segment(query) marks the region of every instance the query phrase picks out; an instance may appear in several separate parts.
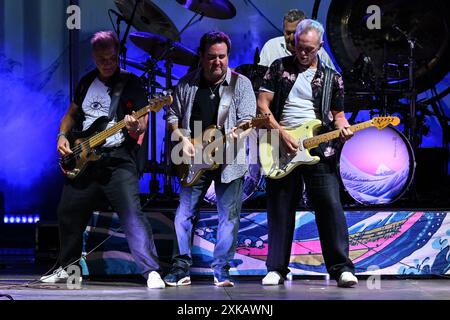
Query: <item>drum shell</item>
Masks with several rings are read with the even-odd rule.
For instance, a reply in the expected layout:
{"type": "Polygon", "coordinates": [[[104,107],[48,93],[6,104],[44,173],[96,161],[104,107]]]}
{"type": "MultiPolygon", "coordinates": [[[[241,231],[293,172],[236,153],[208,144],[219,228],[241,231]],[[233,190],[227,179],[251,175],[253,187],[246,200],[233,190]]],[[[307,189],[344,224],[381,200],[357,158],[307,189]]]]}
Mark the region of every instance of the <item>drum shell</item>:
{"type": "Polygon", "coordinates": [[[410,143],[402,133],[393,127],[390,126],[382,130],[379,130],[373,127],[356,133],[354,137],[345,143],[339,153],[338,168],[338,173],[345,192],[348,195],[358,203],[365,205],[383,205],[393,203],[403,196],[409,187],[413,179],[416,164],[414,154],[410,143]]]}

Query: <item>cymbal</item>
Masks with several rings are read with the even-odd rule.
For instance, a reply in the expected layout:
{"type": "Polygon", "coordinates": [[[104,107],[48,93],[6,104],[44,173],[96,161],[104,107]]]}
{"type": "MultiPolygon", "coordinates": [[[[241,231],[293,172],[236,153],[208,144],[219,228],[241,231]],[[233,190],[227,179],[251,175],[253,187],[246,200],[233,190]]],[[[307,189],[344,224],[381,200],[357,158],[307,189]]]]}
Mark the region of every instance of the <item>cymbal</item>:
{"type": "Polygon", "coordinates": [[[203,15],[211,18],[222,19],[229,19],[233,18],[236,14],[236,10],[232,3],[227,0],[177,0],[182,6],[189,10],[203,15]]]}
{"type": "MultiPolygon", "coordinates": [[[[141,0],[138,4],[132,24],[138,31],[144,31],[162,35],[167,38],[174,41],[180,41],[179,32],[175,25],[165,13],[153,3],[149,0],[141,0]]],[[[115,4],[126,19],[130,20],[136,0],[115,0],[115,4]]]]}
{"type": "MultiPolygon", "coordinates": [[[[151,66],[151,62],[149,61],[143,62],[139,62],[135,60],[129,59],[125,60],[125,64],[132,67],[142,71],[147,71],[151,66]]],[[[161,77],[165,77],[168,75],[160,68],[158,67],[154,69],[154,71],[155,75],[161,77]]],[[[179,80],[180,79],[173,75],[171,75],[171,78],[175,80],[179,80]]]]}
{"type": "MultiPolygon", "coordinates": [[[[136,46],[150,54],[154,59],[159,59],[169,46],[170,42],[168,39],[162,36],[150,33],[144,32],[135,32],[130,34],[130,39],[136,46]]],[[[171,42],[173,49],[162,58],[164,60],[170,59],[173,63],[188,66],[195,64],[198,60],[198,56],[195,52],[178,42],[171,42]]]]}

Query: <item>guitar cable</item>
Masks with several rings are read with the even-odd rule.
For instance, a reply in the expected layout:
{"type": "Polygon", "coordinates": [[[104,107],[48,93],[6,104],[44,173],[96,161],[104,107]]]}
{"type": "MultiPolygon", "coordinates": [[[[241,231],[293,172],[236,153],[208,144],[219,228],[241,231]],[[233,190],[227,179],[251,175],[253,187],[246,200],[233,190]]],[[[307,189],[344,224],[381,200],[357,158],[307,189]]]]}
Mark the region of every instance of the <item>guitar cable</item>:
{"type": "MultiPolygon", "coordinates": [[[[56,266],[58,262],[59,255],[55,262],[53,266],[41,276],[39,278],[26,283],[18,284],[12,284],[0,283],[0,290],[11,290],[17,288],[25,287],[29,287],[37,289],[57,289],[61,287],[53,284],[44,283],[40,285],[36,286],[37,283],[42,283],[42,277],[44,280],[53,276],[53,273],[49,275],[49,274],[56,266]]],[[[82,259],[84,259],[90,255],[94,251],[102,245],[108,240],[116,233],[122,231],[121,225],[118,229],[111,230],[111,234],[102,241],[87,253],[71,263],[61,268],[65,270],[71,266],[77,263],[82,259]]],[[[8,296],[12,298],[9,294],[8,296]]]]}

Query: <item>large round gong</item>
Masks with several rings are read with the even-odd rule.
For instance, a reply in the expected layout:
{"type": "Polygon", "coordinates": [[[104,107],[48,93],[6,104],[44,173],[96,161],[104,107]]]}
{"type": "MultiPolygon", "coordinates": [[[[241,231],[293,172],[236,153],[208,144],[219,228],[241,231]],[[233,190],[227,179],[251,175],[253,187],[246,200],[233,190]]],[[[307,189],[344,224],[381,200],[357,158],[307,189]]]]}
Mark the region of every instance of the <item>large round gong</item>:
{"type": "Polygon", "coordinates": [[[380,87],[395,90],[407,90],[409,85],[408,78],[408,59],[410,52],[410,47],[406,36],[416,39],[415,54],[416,67],[414,75],[418,92],[426,90],[438,83],[448,72],[450,68],[450,50],[449,45],[450,15],[449,4],[444,0],[336,0],[332,0],[329,9],[327,19],[327,37],[332,52],[342,70],[347,89],[351,91],[372,90],[380,87]],[[367,9],[374,4],[380,8],[380,29],[372,28],[377,12],[367,9]]]}

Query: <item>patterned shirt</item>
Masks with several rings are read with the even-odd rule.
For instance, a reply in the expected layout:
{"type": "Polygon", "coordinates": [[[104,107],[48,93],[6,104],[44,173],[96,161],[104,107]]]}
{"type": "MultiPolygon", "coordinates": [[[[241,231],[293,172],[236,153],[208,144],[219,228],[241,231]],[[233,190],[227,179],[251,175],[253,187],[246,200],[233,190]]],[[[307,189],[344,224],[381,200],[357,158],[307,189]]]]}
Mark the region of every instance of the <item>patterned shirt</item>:
{"type": "MultiPolygon", "coordinates": [[[[296,56],[290,56],[276,60],[272,63],[266,74],[260,91],[268,91],[274,93],[274,97],[270,107],[272,113],[277,121],[280,121],[284,106],[298,75],[301,71],[299,65],[296,60],[296,56]]],[[[332,89],[332,96],[330,110],[335,111],[344,111],[344,87],[341,75],[333,70],[332,89]]],[[[319,60],[317,70],[311,82],[312,93],[315,107],[321,110],[322,96],[325,73],[326,66],[319,60]]],[[[330,123],[333,119],[330,111],[327,119],[320,119],[326,123],[330,123]]]]}

